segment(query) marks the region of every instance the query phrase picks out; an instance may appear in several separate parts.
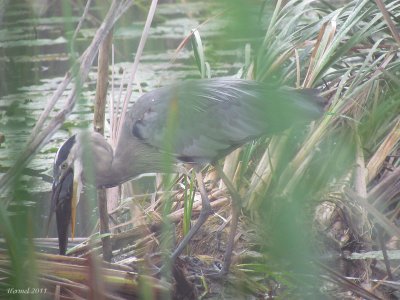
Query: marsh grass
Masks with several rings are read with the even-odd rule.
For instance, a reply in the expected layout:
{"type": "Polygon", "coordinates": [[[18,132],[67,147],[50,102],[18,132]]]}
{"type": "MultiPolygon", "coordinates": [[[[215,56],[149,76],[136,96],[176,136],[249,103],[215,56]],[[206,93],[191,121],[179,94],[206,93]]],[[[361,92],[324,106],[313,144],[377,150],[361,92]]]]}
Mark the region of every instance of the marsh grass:
{"type": "MultiPolygon", "coordinates": [[[[176,224],[176,236],[181,238],[199,212],[200,200],[191,176],[166,176],[160,186],[157,181],[156,191],[123,199],[110,214],[121,223],[114,226],[111,237],[116,265],[101,266],[107,275],[103,280],[115,289],[104,291],[121,295],[119,282],[126,285],[126,276],[139,268],[142,291],[132,290],[137,283],[129,280],[129,295],[142,295],[141,299],[154,299],[154,295],[179,298],[183,287],[206,298],[238,298],[253,297],[287,299],[358,299],[391,299],[389,294],[396,295],[399,289],[387,280],[390,275],[399,276],[395,262],[361,258],[350,263],[343,256],[347,252],[368,253],[372,250],[398,249],[399,230],[396,224],[399,211],[399,118],[400,108],[398,42],[388,19],[399,19],[400,0],[378,5],[371,1],[349,1],[341,7],[318,1],[277,1],[275,6],[267,2],[259,6],[238,0],[224,4],[223,11],[215,14],[228,18],[228,30],[219,45],[231,39],[240,40],[246,56],[238,76],[280,86],[285,85],[298,88],[318,88],[326,100],[326,112],[322,118],[304,128],[288,130],[282,135],[249,143],[225,158],[224,170],[243,199],[239,226],[235,239],[235,252],[230,276],[222,284],[208,280],[203,271],[211,269],[223,253],[230,219],[229,195],[211,167],[204,171],[210,199],[215,212],[191,243],[187,259],[177,262],[178,268],[173,268],[175,290],[169,295],[170,285],[149,275],[154,273],[152,267],[164,264],[172,245],[172,224],[176,224]],[[376,231],[377,226],[386,243],[380,243],[376,231]],[[131,205],[133,201],[139,206],[140,213],[135,212],[131,205]],[[108,270],[120,268],[118,272],[108,270]]],[[[3,285],[21,287],[34,280],[52,288],[58,285],[76,295],[86,295],[94,286],[80,277],[81,268],[72,267],[81,264],[93,271],[84,258],[71,264],[70,258],[36,258],[31,246],[25,247],[20,236],[30,237],[26,224],[31,223],[29,213],[24,213],[19,227],[13,228],[8,210],[0,207],[1,233],[6,240],[9,264],[5,258],[0,265],[3,274],[11,274],[12,281],[2,281],[3,285]],[[38,264],[38,272],[24,273],[25,262],[22,257],[32,258],[32,265],[38,264]],[[46,277],[43,270],[54,273],[51,278],[46,277]]],[[[207,44],[200,38],[201,26],[193,35],[194,57],[201,77],[212,75],[212,65],[206,63],[207,44]]],[[[90,246],[85,242],[69,252],[79,257],[100,254],[100,236],[95,233],[90,246]]],[[[174,120],[172,113],[168,133],[173,136],[174,120]]],[[[117,128],[118,121],[114,118],[112,128],[117,128]]],[[[110,136],[118,138],[114,131],[110,136]]]]}

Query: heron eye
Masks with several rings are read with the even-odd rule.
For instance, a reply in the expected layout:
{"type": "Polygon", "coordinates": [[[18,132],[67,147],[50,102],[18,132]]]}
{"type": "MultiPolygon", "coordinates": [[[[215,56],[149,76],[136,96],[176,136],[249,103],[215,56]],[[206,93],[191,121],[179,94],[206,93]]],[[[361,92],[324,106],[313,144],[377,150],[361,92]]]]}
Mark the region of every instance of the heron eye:
{"type": "Polygon", "coordinates": [[[68,165],[67,162],[64,162],[60,165],[60,169],[63,170],[67,169],[68,165]]]}

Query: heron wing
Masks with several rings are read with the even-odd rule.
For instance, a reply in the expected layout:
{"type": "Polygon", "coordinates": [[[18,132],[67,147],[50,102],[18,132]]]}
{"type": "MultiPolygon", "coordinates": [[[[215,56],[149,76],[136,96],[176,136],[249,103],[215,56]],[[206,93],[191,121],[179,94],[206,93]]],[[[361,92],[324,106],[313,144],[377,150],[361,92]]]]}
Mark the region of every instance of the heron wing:
{"type": "Polygon", "coordinates": [[[316,103],[302,103],[291,98],[299,98],[295,92],[266,86],[255,81],[250,81],[226,78],[205,80],[193,80],[170,86],[157,89],[140,97],[130,110],[128,118],[129,127],[134,137],[149,145],[173,154],[179,159],[183,161],[199,163],[214,161],[243,144],[257,137],[281,131],[295,123],[297,114],[307,112],[308,116],[302,116],[301,119],[313,119],[321,114],[321,110],[316,103]]]}

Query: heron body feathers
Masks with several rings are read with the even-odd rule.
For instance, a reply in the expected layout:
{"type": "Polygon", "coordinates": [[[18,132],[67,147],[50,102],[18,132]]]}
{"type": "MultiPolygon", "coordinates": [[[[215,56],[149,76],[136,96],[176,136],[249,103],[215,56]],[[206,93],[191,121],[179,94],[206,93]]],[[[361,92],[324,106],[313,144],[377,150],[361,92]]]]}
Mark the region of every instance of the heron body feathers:
{"type": "Polygon", "coordinates": [[[60,253],[65,253],[67,242],[67,230],[75,211],[76,203],[72,203],[71,199],[79,199],[79,190],[76,186],[82,170],[86,166],[93,166],[95,184],[99,187],[113,187],[145,173],[172,172],[176,169],[172,166],[178,162],[190,162],[198,165],[216,161],[243,144],[260,136],[270,136],[291,127],[306,123],[321,116],[323,112],[322,100],[311,90],[293,90],[267,85],[253,81],[225,78],[215,78],[204,80],[192,80],[154,90],[143,95],[130,108],[123,124],[119,142],[114,151],[101,134],[95,133],[88,134],[84,133],[71,137],[60,148],[55,157],[52,203],[51,212],[56,212],[59,239],[60,253]],[[82,157],[90,161],[83,163],[82,157]]]}
{"type": "Polygon", "coordinates": [[[155,149],[168,151],[178,159],[186,162],[201,163],[207,163],[217,160],[241,145],[262,135],[269,135],[282,131],[295,124],[308,122],[322,115],[322,108],[308,90],[307,95],[300,91],[273,88],[254,81],[225,78],[215,78],[207,80],[193,80],[157,89],[142,96],[137,101],[130,109],[126,125],[130,131],[130,139],[137,139],[155,149]]]}
{"type": "MultiPolygon", "coordinates": [[[[263,135],[268,136],[282,131],[292,126],[308,122],[319,117],[323,111],[320,97],[310,90],[295,90],[273,87],[254,81],[226,78],[216,78],[205,80],[192,80],[154,90],[143,95],[132,106],[128,112],[118,145],[114,151],[101,134],[92,133],[89,139],[83,134],[79,134],[77,138],[71,138],[59,149],[55,165],[60,165],[64,159],[69,162],[82,158],[82,150],[85,144],[90,144],[90,150],[97,186],[112,187],[145,173],[170,172],[176,170],[170,166],[178,161],[199,164],[214,162],[245,143],[263,135]]],[[[55,169],[55,178],[59,178],[58,169],[55,169]]]]}

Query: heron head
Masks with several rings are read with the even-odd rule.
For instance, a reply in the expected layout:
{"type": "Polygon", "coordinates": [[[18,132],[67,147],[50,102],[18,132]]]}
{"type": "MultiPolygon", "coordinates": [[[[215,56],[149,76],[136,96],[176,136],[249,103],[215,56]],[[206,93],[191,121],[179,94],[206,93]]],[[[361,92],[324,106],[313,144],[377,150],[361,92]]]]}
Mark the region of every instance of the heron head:
{"type": "Polygon", "coordinates": [[[80,197],[83,185],[84,179],[87,179],[96,186],[105,186],[114,180],[114,174],[110,172],[113,159],[113,150],[101,134],[94,132],[82,132],[72,136],[62,144],[55,157],[53,168],[53,179],[51,209],[51,214],[55,211],[60,251],[60,254],[65,254],[68,237],[68,228],[71,224],[71,236],[74,237],[75,233],[76,210],[80,197]],[[84,178],[84,167],[88,176],[84,178]],[[95,178],[88,178],[91,174],[95,178]],[[83,156],[86,163],[83,165],[83,156]]]}
{"type": "Polygon", "coordinates": [[[53,170],[53,180],[51,206],[51,213],[56,212],[56,218],[59,241],[60,253],[65,254],[67,244],[69,223],[71,226],[71,234],[74,238],[75,231],[76,207],[79,201],[80,195],[82,188],[82,165],[79,141],[78,136],[74,135],[67,140],[58,150],[54,161],[53,170]]]}

